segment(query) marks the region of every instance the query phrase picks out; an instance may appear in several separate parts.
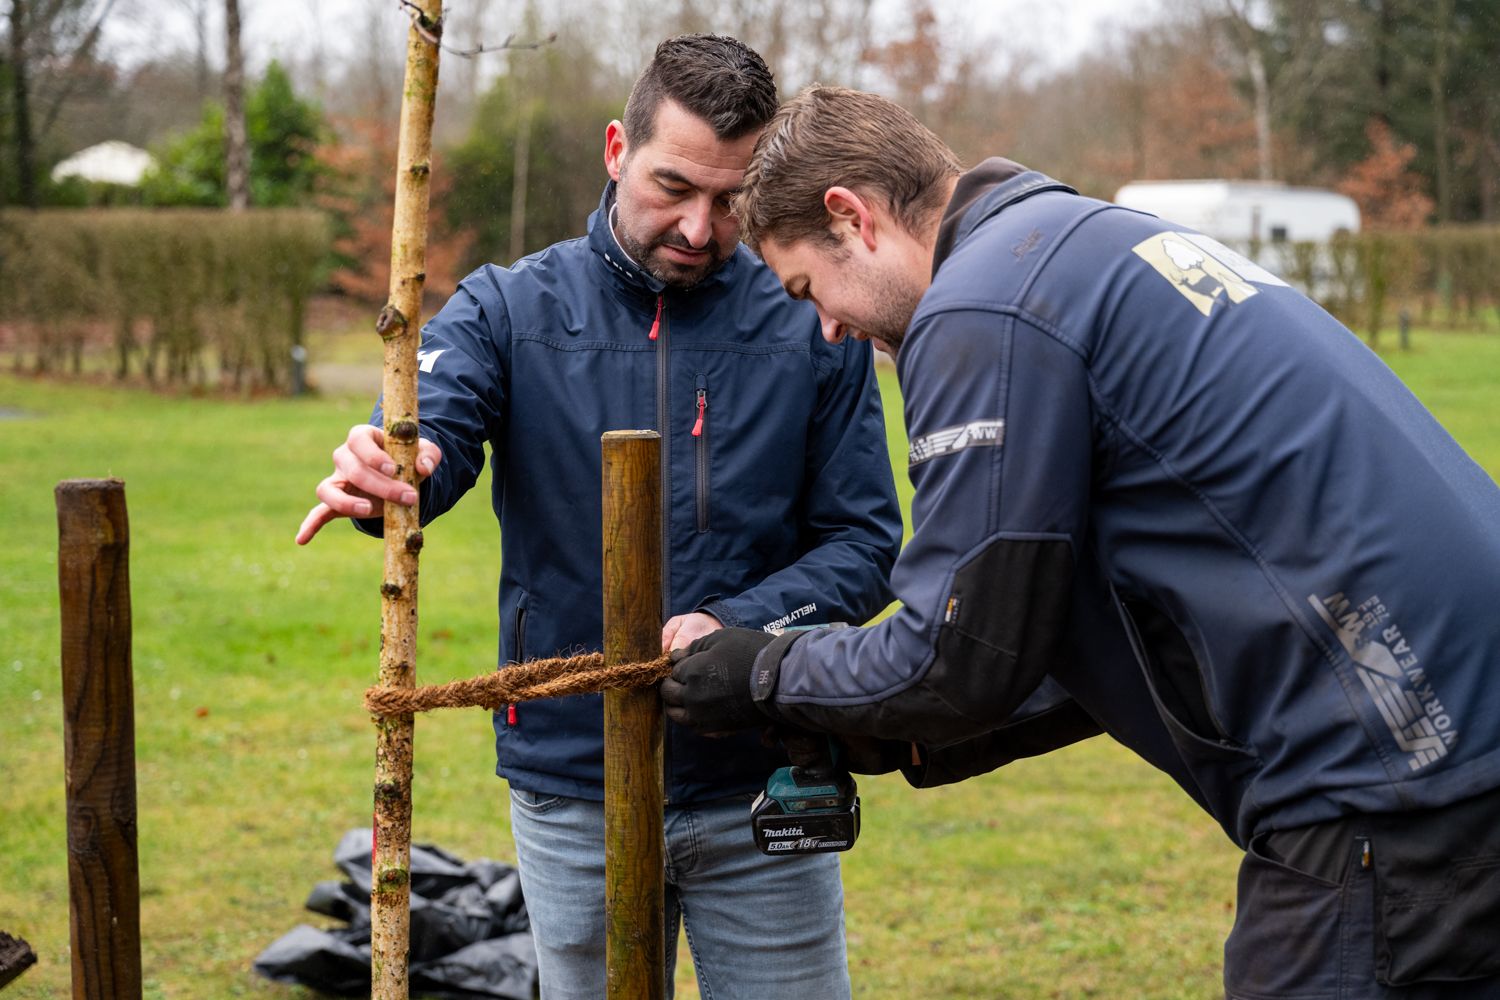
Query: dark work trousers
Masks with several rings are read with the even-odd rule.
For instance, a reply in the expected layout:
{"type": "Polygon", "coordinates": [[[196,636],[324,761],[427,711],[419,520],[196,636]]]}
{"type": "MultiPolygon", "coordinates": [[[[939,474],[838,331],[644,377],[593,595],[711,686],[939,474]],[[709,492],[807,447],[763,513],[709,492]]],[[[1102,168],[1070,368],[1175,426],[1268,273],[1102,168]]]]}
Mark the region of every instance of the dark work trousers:
{"type": "Polygon", "coordinates": [[[1500,792],[1489,792],[1440,809],[1411,813],[1353,816],[1301,829],[1263,834],[1253,838],[1239,872],[1236,921],[1225,946],[1225,989],[1228,1000],[1500,1000],[1500,792]]]}

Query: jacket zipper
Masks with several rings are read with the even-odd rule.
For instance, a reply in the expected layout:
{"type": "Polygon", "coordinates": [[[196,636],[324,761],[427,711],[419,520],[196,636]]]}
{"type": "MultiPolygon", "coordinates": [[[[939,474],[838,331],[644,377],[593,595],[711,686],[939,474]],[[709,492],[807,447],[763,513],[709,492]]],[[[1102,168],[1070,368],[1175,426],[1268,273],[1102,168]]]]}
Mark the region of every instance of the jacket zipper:
{"type": "MultiPolygon", "coordinates": [[[[671,557],[670,536],[670,461],[668,391],[670,375],[669,352],[669,327],[664,306],[664,294],[658,294],[655,318],[648,336],[657,346],[657,426],[661,441],[659,495],[660,507],[660,544],[662,603],[660,620],[664,623],[669,616],[671,587],[670,576],[671,557]]],[[[666,776],[671,773],[671,740],[664,734],[662,751],[664,804],[672,802],[670,783],[666,776]]]]}
{"type": "MultiPolygon", "coordinates": [[[[515,643],[514,658],[515,662],[520,663],[525,661],[524,650],[525,627],[527,608],[523,604],[517,608],[517,614],[514,632],[515,643]]],[[[517,707],[515,703],[506,705],[506,719],[507,725],[514,726],[518,721],[517,707]]]]}
{"type": "Polygon", "coordinates": [[[706,422],[707,398],[706,375],[698,374],[696,389],[696,419],[691,432],[695,446],[697,531],[701,533],[709,531],[709,456],[708,433],[706,422]]]}

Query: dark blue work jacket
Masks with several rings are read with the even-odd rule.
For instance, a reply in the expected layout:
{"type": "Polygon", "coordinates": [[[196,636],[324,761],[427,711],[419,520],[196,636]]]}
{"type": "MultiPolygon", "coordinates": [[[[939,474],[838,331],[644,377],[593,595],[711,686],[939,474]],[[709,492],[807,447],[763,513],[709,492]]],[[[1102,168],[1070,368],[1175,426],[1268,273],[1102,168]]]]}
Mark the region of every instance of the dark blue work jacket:
{"type": "Polygon", "coordinates": [[[902,610],[873,628],[811,633],[789,647],[782,662],[775,704],[792,720],[937,744],[984,737],[1050,673],[1108,730],[1171,772],[1243,846],[1253,834],[1358,814],[1437,807],[1500,786],[1500,491],[1372,351],[1307,297],[1213,240],[1167,221],[1083,197],[1032,171],[999,184],[966,209],[914,317],[898,361],[910,437],[914,532],[892,575],[902,610]]]}
{"type": "MultiPolygon", "coordinates": [[[[500,663],[600,649],[602,640],[601,433],[618,429],[653,429],[662,433],[662,618],[702,608],[728,625],[758,628],[835,621],[863,622],[889,603],[888,575],[902,536],[880,405],[868,344],[823,342],[814,309],[787,298],[774,274],[741,245],[724,267],[691,291],[666,289],[623,254],[608,223],[612,184],[582,238],[562,242],[506,268],[486,265],[469,276],[423,331],[419,381],[420,434],[442,447],[444,459],[421,493],[423,523],[449,509],[478,478],[488,443],[492,456],[494,509],[500,523],[500,663]]],[[[599,800],[602,796],[602,697],[588,695],[522,704],[494,715],[499,774],[519,789],[599,800]]],[[[786,759],[754,733],[709,740],[669,723],[664,741],[668,801],[700,800],[751,791],[786,759]]]]}

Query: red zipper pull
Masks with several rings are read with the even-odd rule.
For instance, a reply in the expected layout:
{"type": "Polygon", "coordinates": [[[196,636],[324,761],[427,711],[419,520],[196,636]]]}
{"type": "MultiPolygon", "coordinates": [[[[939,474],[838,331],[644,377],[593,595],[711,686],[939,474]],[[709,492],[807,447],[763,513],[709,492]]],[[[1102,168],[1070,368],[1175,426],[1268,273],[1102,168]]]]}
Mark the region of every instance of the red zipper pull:
{"type": "Polygon", "coordinates": [[[706,389],[700,387],[697,391],[697,418],[691,432],[692,436],[697,437],[701,436],[704,420],[706,408],[706,389]]]}
{"type": "Polygon", "coordinates": [[[507,724],[513,726],[517,724],[517,711],[515,703],[512,703],[507,706],[507,724]]]}
{"type": "Polygon", "coordinates": [[[664,300],[664,296],[658,296],[657,307],[654,320],[649,333],[649,340],[656,341],[658,337],[664,300]]]}

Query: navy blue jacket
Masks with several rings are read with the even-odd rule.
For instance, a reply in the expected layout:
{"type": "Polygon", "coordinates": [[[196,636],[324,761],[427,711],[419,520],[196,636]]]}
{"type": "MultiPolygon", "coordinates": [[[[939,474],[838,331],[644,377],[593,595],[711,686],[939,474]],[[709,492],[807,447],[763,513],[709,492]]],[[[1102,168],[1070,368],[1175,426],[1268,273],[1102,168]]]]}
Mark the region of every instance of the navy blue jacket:
{"type": "MultiPolygon", "coordinates": [[[[449,509],[478,478],[487,443],[492,453],[494,509],[500,522],[499,653],[501,663],[600,649],[602,640],[600,435],[614,429],[656,429],[663,434],[663,617],[703,609],[728,625],[758,628],[835,621],[864,622],[889,603],[888,577],[902,533],[887,449],[881,405],[867,344],[826,344],[811,306],[788,299],[775,276],[742,245],[720,271],[689,292],[665,289],[621,252],[607,221],[613,185],[609,186],[584,238],[562,242],[506,268],[487,265],[470,275],[423,331],[419,384],[420,434],[442,447],[444,459],[422,490],[423,523],[449,509]]],[[[522,704],[495,714],[498,770],[515,788],[602,800],[602,697],[590,695],[522,704]]],[[[751,791],[786,759],[753,734],[710,740],[669,723],[664,743],[668,801],[699,800],[751,791]]]]}
{"type": "Polygon", "coordinates": [[[810,633],[785,651],[774,703],[791,720],[938,745],[966,739],[979,742],[1050,674],[1111,733],[1172,773],[1242,845],[1254,834],[1341,816],[1435,807],[1500,786],[1500,491],[1376,356],[1312,301],[1217,242],[1169,222],[1087,198],[1031,171],[996,186],[966,209],[914,317],[898,361],[910,437],[914,532],[892,575],[902,610],[872,628],[810,633]]]}

